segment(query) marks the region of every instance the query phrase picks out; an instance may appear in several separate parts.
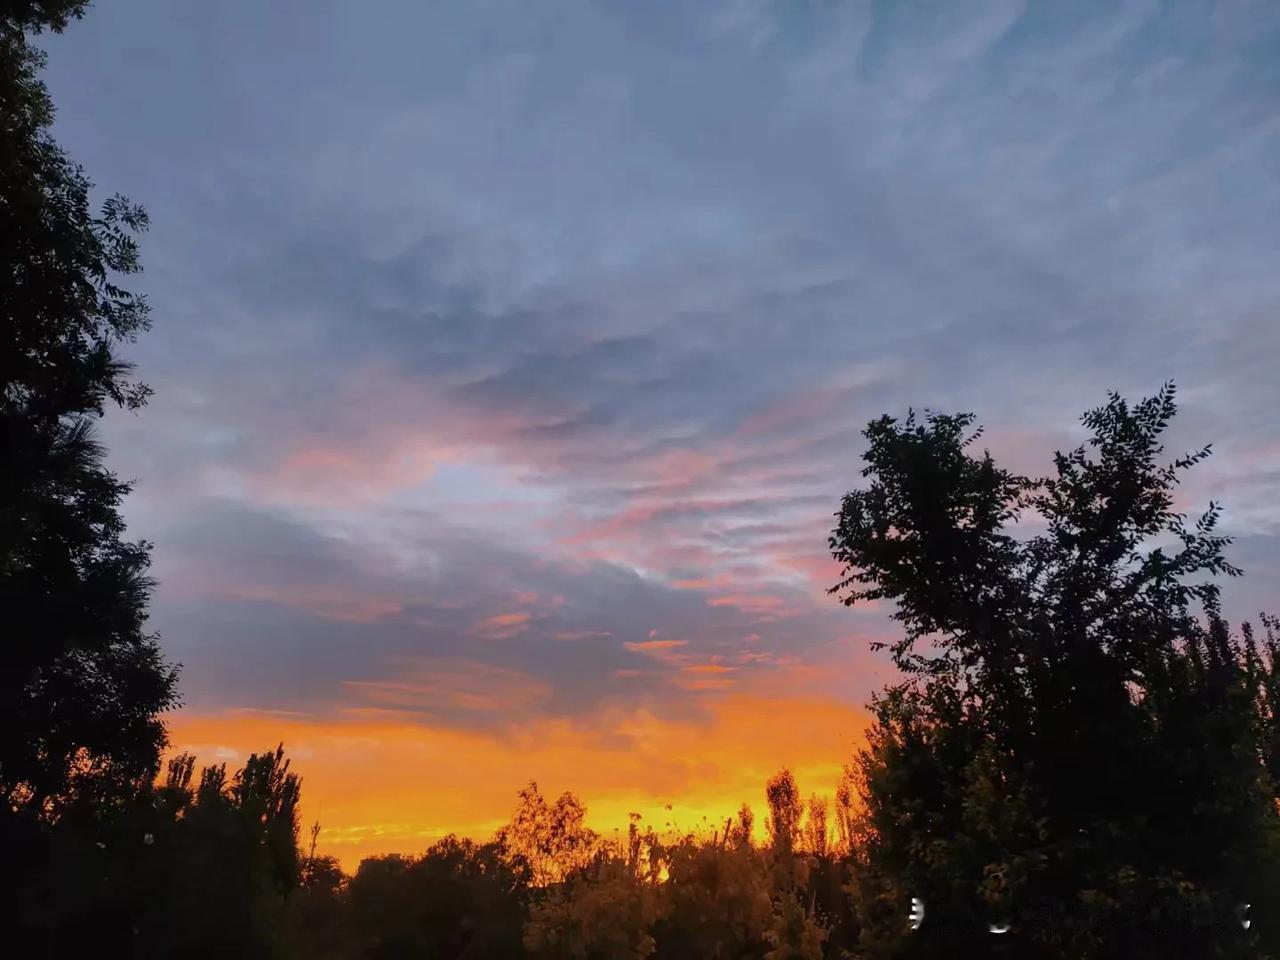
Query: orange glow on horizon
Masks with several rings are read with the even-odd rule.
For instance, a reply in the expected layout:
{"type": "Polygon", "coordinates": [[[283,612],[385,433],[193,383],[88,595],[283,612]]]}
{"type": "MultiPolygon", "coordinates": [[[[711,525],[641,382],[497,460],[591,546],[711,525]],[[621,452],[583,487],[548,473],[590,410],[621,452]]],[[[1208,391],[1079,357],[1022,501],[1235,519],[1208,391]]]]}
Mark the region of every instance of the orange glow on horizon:
{"type": "Polygon", "coordinates": [[[791,767],[803,794],[833,795],[842,766],[863,738],[866,713],[834,698],[709,693],[704,717],[673,721],[646,709],[608,710],[585,720],[546,719],[522,728],[495,732],[425,725],[392,708],[347,708],[326,719],[281,712],[240,710],[217,714],[177,713],[170,721],[171,750],[195,752],[198,765],[225,762],[233,769],[251,752],[272,749],[282,740],[294,770],[303,778],[303,834],[314,819],[322,824],[317,853],[335,855],[349,872],[366,856],[387,853],[417,854],[448,832],[484,840],[510,819],[518,790],[533,779],[549,797],[570,789],[587,804],[589,825],[607,837],[626,829],[628,813],[637,812],[660,833],[670,823],[684,830],[720,827],[745,801],[755,810],[758,830],[764,822],[764,781],[783,766],[791,767]]]}

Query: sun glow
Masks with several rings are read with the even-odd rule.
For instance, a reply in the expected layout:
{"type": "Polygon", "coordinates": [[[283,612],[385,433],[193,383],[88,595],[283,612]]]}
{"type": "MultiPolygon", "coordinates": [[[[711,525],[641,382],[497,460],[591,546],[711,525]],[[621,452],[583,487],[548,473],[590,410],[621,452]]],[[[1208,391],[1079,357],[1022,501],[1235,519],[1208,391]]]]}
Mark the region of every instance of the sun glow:
{"type": "Polygon", "coordinates": [[[410,723],[393,709],[341,709],[329,718],[240,710],[217,714],[181,713],[170,722],[172,750],[195,752],[199,763],[227,762],[230,766],[281,741],[303,781],[303,825],[318,820],[322,826],[317,851],[337,857],[351,871],[363,857],[383,853],[416,853],[448,832],[485,839],[508,820],[519,788],[534,779],[548,795],[571,789],[587,804],[589,825],[606,836],[625,829],[632,811],[657,830],[715,830],[745,802],[752,805],[761,824],[766,779],[784,765],[793,769],[803,793],[833,794],[840,772],[865,730],[865,714],[840,700],[734,694],[714,698],[700,721],[673,721],[646,710],[606,711],[586,721],[547,719],[518,730],[478,731],[410,723]]]}

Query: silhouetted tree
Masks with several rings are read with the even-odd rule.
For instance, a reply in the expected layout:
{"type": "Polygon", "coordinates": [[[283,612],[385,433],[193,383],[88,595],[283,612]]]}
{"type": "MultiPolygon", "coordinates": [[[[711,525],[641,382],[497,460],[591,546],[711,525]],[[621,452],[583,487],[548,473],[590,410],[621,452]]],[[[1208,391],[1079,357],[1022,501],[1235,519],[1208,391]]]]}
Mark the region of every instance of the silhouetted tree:
{"type": "Polygon", "coordinates": [[[343,883],[335,862],[313,857],[304,862],[297,845],[301,783],[280,748],[251,756],[229,779],[225,763],[203,767],[197,786],[193,789],[194,756],[181,755],[170,760],[165,781],[138,805],[147,823],[133,826],[128,834],[151,839],[136,846],[140,853],[131,866],[131,916],[137,932],[137,957],[224,957],[269,958],[281,955],[280,938],[298,924],[289,921],[291,896],[306,882],[307,902],[291,909],[295,915],[335,899],[343,883]]]}
{"type": "Polygon", "coordinates": [[[852,764],[846,764],[842,769],[835,795],[834,811],[839,849],[846,856],[854,854],[858,843],[858,817],[856,808],[858,777],[857,771],[852,764]]]}
{"type": "Polygon", "coordinates": [[[537,899],[531,909],[524,935],[524,945],[529,956],[549,960],[647,960],[657,949],[651,929],[659,909],[657,891],[644,875],[635,871],[627,860],[609,851],[601,851],[593,860],[537,899]]]}
{"type": "Polygon", "coordinates": [[[661,889],[661,910],[654,927],[656,957],[712,957],[727,960],[759,960],[768,948],[767,934],[774,919],[773,889],[770,865],[759,850],[747,843],[731,846],[701,842],[689,835],[669,844],[663,852],[667,878],[661,889]]]}
{"type": "Polygon", "coordinates": [[[496,843],[478,844],[450,836],[432,845],[421,858],[390,856],[365,859],[344,891],[349,920],[347,933],[331,938],[349,944],[347,956],[369,958],[431,957],[443,960],[499,960],[521,956],[527,876],[496,843]]]}
{"type": "Polygon", "coordinates": [[[298,809],[302,781],[290,771],[281,743],[275,752],[251,755],[242,770],[237,773],[229,791],[230,800],[248,823],[251,833],[259,838],[268,861],[268,870],[275,887],[282,895],[298,885],[300,868],[298,845],[299,830],[298,809]]]}
{"type": "Polygon", "coordinates": [[[738,812],[737,818],[730,831],[730,838],[735,846],[746,846],[751,844],[754,821],[754,814],[751,807],[747,803],[743,803],[738,812]]]}
{"type": "Polygon", "coordinates": [[[5,620],[0,662],[0,846],[6,852],[5,878],[0,903],[19,914],[5,928],[11,941],[30,923],[45,924],[50,951],[75,952],[86,942],[96,949],[127,949],[131,933],[120,905],[117,829],[129,803],[155,775],[165,733],[157,715],[175,702],[175,675],[144,628],[149,590],[147,543],[126,541],[118,506],[129,488],[106,469],[91,427],[109,402],[135,410],[148,396],[115,349],[148,325],[146,302],[118,286],[119,278],[140,269],[133,235],[147,226],[144,211],[119,197],[109,198],[96,216],[89,208],[90,183],[50,137],[53,107],[39,74],[45,59],[28,34],[61,29],[87,5],[73,0],[19,0],[0,7],[0,452],[0,606],[5,620]]]}
{"type": "Polygon", "coordinates": [[[824,953],[824,945],[829,935],[828,930],[815,920],[812,912],[806,910],[800,901],[792,897],[784,897],[779,900],[765,938],[770,948],[764,955],[765,960],[822,960],[824,953]]]}
{"type": "Polygon", "coordinates": [[[766,798],[769,810],[768,828],[771,846],[777,851],[789,852],[794,849],[799,838],[804,805],[794,778],[789,770],[784,769],[768,781],[766,788],[766,798]]]}
{"type": "Polygon", "coordinates": [[[1215,534],[1216,505],[1190,527],[1173,508],[1173,487],[1182,471],[1208,456],[1208,447],[1162,466],[1160,436],[1175,412],[1173,386],[1131,408],[1117,395],[1082,419],[1092,436],[1088,446],[1055,456],[1056,475],[1033,481],[999,469],[989,454],[969,455],[971,415],[876,419],[866,428],[868,488],[846,495],[830,547],[847,572],[836,588],[847,602],[891,600],[905,634],[889,648],[906,678],[874,700],[875,723],[857,763],[867,847],[859,853],[854,888],[864,924],[862,949],[868,956],[937,957],[992,949],[987,922],[1013,923],[1007,946],[1052,957],[1256,956],[1260,923],[1247,933],[1232,921],[1234,906],[1274,888],[1278,838],[1274,787],[1263,760],[1265,738],[1256,704],[1266,699],[1261,671],[1219,616],[1218,587],[1205,576],[1239,573],[1222,556],[1228,539],[1215,534]],[[908,934],[904,913],[912,895],[927,900],[924,930],[908,934]],[[1018,540],[1007,528],[1022,514],[1038,515],[1045,532],[1018,540]]]}
{"type": "Polygon", "coordinates": [[[804,850],[820,858],[826,856],[828,851],[828,800],[813,793],[808,802],[805,822],[802,831],[804,850]]]}
{"type": "Polygon", "coordinates": [[[132,919],[139,930],[137,957],[246,957],[337,960],[414,957],[509,960],[523,956],[555,958],[720,958],[724,960],[841,957],[857,936],[843,891],[843,865],[833,858],[753,846],[749,839],[750,811],[740,813],[737,836],[688,834],[665,842],[633,815],[626,835],[606,842],[581,826],[586,810],[571,794],[559,804],[547,804],[532,786],[521,792],[515,818],[526,845],[542,851],[531,859],[506,845],[517,832],[508,826],[489,844],[446,836],[421,855],[368,857],[348,879],[333,858],[316,854],[317,829],[313,827],[311,849],[303,856],[293,825],[279,832],[296,848],[298,885],[283,890],[277,858],[271,855],[272,822],[292,825],[300,789],[280,748],[251,758],[229,776],[225,763],[205,767],[196,787],[193,756],[175,756],[142,813],[154,837],[138,875],[132,919]],[[542,857],[545,883],[534,887],[528,860],[542,857]]]}
{"type": "Polygon", "coordinates": [[[1274,788],[1280,785],[1280,618],[1265,613],[1260,615],[1263,635],[1260,641],[1255,636],[1252,626],[1245,622],[1242,630],[1256,708],[1258,725],[1258,739],[1262,746],[1263,760],[1274,788]]]}
{"type": "Polygon", "coordinates": [[[99,217],[89,212],[87,179],[49,137],[52,106],[37,73],[44,60],[22,30],[61,26],[84,9],[81,3],[24,3],[0,12],[0,279],[0,443],[6,461],[0,473],[0,603],[5,611],[7,639],[0,651],[0,795],[5,811],[54,821],[78,797],[95,807],[131,792],[154,773],[165,734],[156,714],[173,704],[175,676],[143,629],[149,588],[147,544],[125,542],[118,506],[128,488],[105,469],[91,427],[109,401],[134,409],[146,401],[147,388],[129,379],[129,368],[113,350],[148,325],[146,301],[116,286],[116,276],[139,270],[133,233],[146,227],[145,213],[119,197],[110,198],[99,217]]]}
{"type": "Polygon", "coordinates": [[[536,783],[531,782],[519,792],[519,802],[511,823],[500,832],[498,840],[511,856],[527,865],[533,886],[542,887],[561,880],[590,862],[599,841],[598,835],[585,826],[585,808],[579,799],[567,791],[550,805],[539,791],[536,783]]]}
{"type": "Polygon", "coordinates": [[[336,960],[360,955],[353,933],[347,901],[348,879],[342,871],[338,860],[330,856],[316,856],[313,851],[303,862],[299,888],[289,897],[276,939],[279,957],[289,960],[336,960]]]}

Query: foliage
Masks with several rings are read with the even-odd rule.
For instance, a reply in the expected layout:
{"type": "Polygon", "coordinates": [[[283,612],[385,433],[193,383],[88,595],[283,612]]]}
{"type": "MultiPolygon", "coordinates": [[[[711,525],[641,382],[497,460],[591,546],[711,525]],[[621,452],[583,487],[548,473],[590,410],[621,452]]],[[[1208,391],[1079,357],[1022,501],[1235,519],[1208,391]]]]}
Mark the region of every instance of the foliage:
{"type": "Polygon", "coordinates": [[[300,780],[290,772],[282,748],[250,756],[243,767],[228,780],[225,764],[203,768],[196,788],[191,787],[194,758],[186,754],[170,761],[166,781],[146,807],[161,812],[147,827],[152,837],[134,907],[140,952],[147,956],[215,957],[230,954],[249,957],[273,956],[271,941],[283,915],[286,900],[302,880],[297,847],[300,780]]]}
{"type": "Polygon", "coordinates": [[[237,773],[228,792],[230,799],[241,815],[255,825],[261,836],[264,854],[270,861],[270,873],[277,888],[284,892],[297,886],[300,876],[298,848],[299,825],[297,808],[302,784],[296,775],[289,773],[289,761],[284,758],[283,744],[279,744],[275,752],[251,755],[244,768],[237,773]]]}
{"type": "Polygon", "coordinates": [[[539,791],[536,783],[531,782],[519,792],[519,803],[512,821],[500,834],[499,841],[513,856],[528,867],[534,887],[544,887],[563,880],[590,863],[598,848],[599,837],[584,825],[585,808],[572,793],[566,792],[553,803],[548,803],[539,791]]]}
{"type": "Polygon", "coordinates": [[[762,956],[773,908],[770,867],[759,850],[748,844],[730,846],[701,842],[692,836],[680,838],[663,849],[663,857],[667,870],[667,881],[662,891],[663,911],[655,932],[661,956],[696,956],[730,959],[762,956]]]}
{"type": "Polygon", "coordinates": [[[768,844],[754,845],[748,805],[711,836],[659,837],[633,816],[624,841],[608,843],[586,826],[586,807],[570,792],[549,803],[533,782],[520,792],[513,820],[487,844],[447,836],[418,856],[370,857],[348,878],[334,859],[299,850],[300,781],[279,745],[232,771],[176,755],[156,782],[166,735],[159,715],[176,703],[176,674],[145,629],[150,545],[126,540],[119,507],[130,488],[107,469],[93,427],[111,406],[137,411],[151,393],[118,354],[151,323],[146,300],[119,285],[140,270],[137,236],[148,227],[145,211],[117,195],[92,212],[89,180],[50,137],[53,111],[30,34],[64,28],[84,12],[86,0],[12,0],[0,7],[0,450],[0,603],[8,627],[0,657],[0,848],[6,852],[6,945],[24,955],[246,958],[502,958],[782,960],[966,956],[992,952],[986,921],[1014,925],[1001,947],[1043,958],[1280,957],[1280,620],[1228,627],[1214,576],[1233,576],[1214,503],[1193,525],[1174,508],[1176,483],[1210,448],[1164,463],[1160,438],[1176,411],[1172,384],[1132,408],[1117,395],[1083,417],[1090,443],[1055,457],[1053,475],[1027,479],[973,454],[972,414],[883,417],[867,426],[867,488],[845,496],[829,546],[845,572],[834,590],[846,604],[888,600],[903,634],[887,648],[904,677],[875,697],[869,739],[836,784],[833,804],[815,792],[806,805],[790,770],[766,783],[768,844]],[[928,902],[926,932],[909,932],[903,914],[912,896],[928,902]],[[1227,922],[1241,900],[1254,902],[1252,930],[1227,922]],[[1042,532],[1016,537],[1013,524],[1025,517],[1042,532]]]}
{"type": "Polygon", "coordinates": [[[38,31],[45,29],[60,31],[66,27],[70,20],[81,18],[88,4],[88,0],[6,0],[3,12],[0,12],[0,21],[6,29],[38,31]]]}
{"type": "Polygon", "coordinates": [[[833,809],[836,828],[838,849],[842,854],[852,856],[860,847],[858,830],[860,821],[857,806],[858,772],[854,764],[844,764],[836,790],[833,809]]]}
{"type": "MultiPolygon", "coordinates": [[[[350,879],[334,873],[331,863],[312,856],[303,858],[302,883],[288,895],[274,942],[279,957],[532,957],[588,960],[697,957],[754,959],[839,956],[857,934],[845,924],[833,924],[823,910],[828,903],[838,912],[843,902],[844,865],[832,858],[800,858],[732,839],[733,835],[660,837],[633,814],[626,835],[612,842],[594,838],[592,857],[545,885],[537,885],[525,856],[507,843],[541,806],[532,787],[521,791],[512,822],[488,845],[449,837],[432,846],[422,857],[388,856],[365,859],[350,879]],[[787,864],[786,882],[779,885],[779,862],[787,864]]],[[[577,815],[559,820],[533,817],[534,822],[559,822],[570,833],[581,833],[577,815]]],[[[570,793],[562,806],[568,811],[582,808],[570,793]]],[[[556,848],[556,841],[544,837],[544,847],[556,848]]]]}
{"type": "Polygon", "coordinates": [[[510,865],[504,851],[496,844],[479,844],[449,836],[433,845],[419,858],[392,856],[366,859],[337,898],[334,915],[345,919],[347,956],[377,958],[410,956],[447,957],[506,957],[519,955],[524,911],[525,877],[510,865]]]}
{"type": "Polygon", "coordinates": [[[770,813],[767,824],[771,846],[776,850],[788,852],[795,848],[800,837],[800,825],[804,807],[794,778],[789,770],[784,769],[770,779],[766,786],[766,797],[770,813]]]}
{"type": "Polygon", "coordinates": [[[45,60],[27,33],[62,28],[85,9],[83,0],[17,0],[0,8],[0,451],[0,607],[4,611],[5,637],[0,653],[0,844],[6,850],[4,905],[10,942],[38,935],[56,952],[75,952],[85,941],[99,948],[131,937],[120,906],[120,879],[136,858],[138,841],[120,836],[157,770],[166,735],[158,715],[176,703],[176,675],[144,628],[150,587],[148,544],[127,541],[119,507],[129,488],[106,469],[92,426],[110,404],[136,410],[149,395],[117,355],[118,348],[149,325],[146,301],[117,285],[140,268],[135,235],[146,228],[146,213],[121,197],[110,197],[96,216],[89,207],[90,182],[49,136],[54,110],[39,74],[45,60]]]}
{"type": "Polygon", "coordinates": [[[731,821],[726,834],[726,840],[732,842],[734,846],[745,846],[751,844],[754,821],[754,814],[749,804],[743,803],[738,812],[736,820],[731,821]]]}
{"type": "Polygon", "coordinates": [[[146,301],[116,285],[116,278],[139,270],[134,233],[146,227],[146,214],[120,197],[108,199],[99,217],[88,210],[89,182],[47,135],[53,108],[37,74],[44,60],[19,27],[40,24],[56,27],[80,10],[79,4],[28,4],[7,11],[0,23],[0,220],[0,448],[5,449],[5,469],[0,472],[0,596],[10,633],[0,653],[0,710],[7,719],[0,733],[0,795],[3,811],[54,821],[76,802],[87,808],[119,800],[152,776],[165,735],[156,715],[175,702],[175,675],[143,628],[149,591],[147,543],[127,543],[118,507],[129,488],[105,469],[91,426],[108,401],[136,409],[149,391],[128,378],[129,367],[115,356],[115,348],[149,325],[146,301]]]}
{"type": "Polygon", "coordinates": [[[545,892],[533,908],[524,935],[524,943],[530,957],[552,960],[646,960],[655,953],[656,945],[650,930],[658,907],[655,887],[625,859],[606,853],[562,883],[545,892]]]}
{"type": "Polygon", "coordinates": [[[771,924],[764,936],[770,947],[764,960],[822,960],[824,953],[823,946],[829,934],[795,897],[783,897],[776,903],[771,924]]]}
{"type": "Polygon", "coordinates": [[[905,633],[890,649],[906,678],[875,699],[875,726],[855,766],[864,814],[844,831],[866,838],[852,886],[864,925],[863,951],[869,956],[934,956],[984,948],[986,921],[1010,918],[1022,947],[1050,957],[1148,957],[1189,950],[1200,956],[1257,956],[1259,925],[1248,935],[1228,924],[1235,904],[1275,889],[1278,831],[1274,782],[1263,757],[1275,734],[1257,705],[1274,702],[1266,679],[1273,667],[1249,640],[1233,637],[1220,615],[1215,575],[1239,573],[1222,555],[1229,539],[1214,533],[1220,510],[1214,505],[1191,526],[1172,508],[1179,475],[1209,455],[1207,447],[1162,466],[1160,436],[1176,411],[1172,384],[1132,408],[1117,396],[1082,418],[1092,437],[1088,445],[1055,457],[1056,475],[1032,481],[998,468],[989,453],[969,455],[971,415],[881,418],[866,428],[869,487],[846,495],[830,547],[847,572],[836,588],[847,602],[892,600],[905,633]],[[931,937],[906,934],[905,906],[913,895],[927,900],[931,937]],[[1030,516],[1046,531],[1020,540],[1009,531],[1016,519],[1030,516]]]}
{"type": "Polygon", "coordinates": [[[807,852],[819,858],[826,856],[828,851],[829,837],[828,810],[829,806],[827,798],[812,794],[808,802],[805,821],[801,831],[802,848],[807,852]]]}

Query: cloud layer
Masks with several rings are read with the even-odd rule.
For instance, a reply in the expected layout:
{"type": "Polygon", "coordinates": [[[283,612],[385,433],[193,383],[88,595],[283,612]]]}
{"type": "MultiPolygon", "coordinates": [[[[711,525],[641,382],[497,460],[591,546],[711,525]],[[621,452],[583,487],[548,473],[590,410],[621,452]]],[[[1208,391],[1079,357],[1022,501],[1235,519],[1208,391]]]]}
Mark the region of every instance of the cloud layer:
{"type": "Polygon", "coordinates": [[[998,458],[1029,472],[1078,438],[1076,416],[1111,388],[1138,395],[1176,378],[1185,409],[1171,447],[1215,441],[1219,454],[1185,491],[1190,504],[1222,499],[1250,577],[1228,599],[1251,616],[1280,570],[1277,301],[1280,16],[1266,4],[1089,5],[724,2],[663,7],[609,2],[394,4],[373,15],[357,4],[147,3],[103,7],[48,44],[60,139],[103,185],[145,202],[155,225],[143,251],[157,327],[132,353],[158,395],[141,417],[110,417],[105,434],[120,474],[139,479],[128,509],[132,531],[156,542],[155,624],[186,672],[178,741],[247,751],[281,738],[309,742],[318,791],[343,794],[337,832],[401,823],[400,837],[480,822],[454,803],[392,815],[373,795],[409,753],[384,754],[362,800],[338,785],[341,770],[369,769],[334,745],[375,725],[403,752],[419,741],[529,769],[465,780],[487,798],[529,777],[589,770],[600,797],[730,797],[713,731],[742,740],[734,761],[753,775],[787,760],[780,741],[758,737],[741,699],[782,690],[802,738],[810,702],[852,711],[886,675],[865,644],[890,629],[882,611],[847,612],[823,593],[835,578],[824,542],[841,494],[858,482],[861,426],[878,414],[922,407],[976,411],[998,458]],[[628,736],[637,716],[690,743],[675,774],[628,736]],[[546,731],[543,747],[517,748],[519,731],[546,731]]]}

